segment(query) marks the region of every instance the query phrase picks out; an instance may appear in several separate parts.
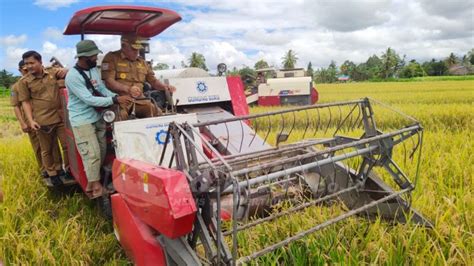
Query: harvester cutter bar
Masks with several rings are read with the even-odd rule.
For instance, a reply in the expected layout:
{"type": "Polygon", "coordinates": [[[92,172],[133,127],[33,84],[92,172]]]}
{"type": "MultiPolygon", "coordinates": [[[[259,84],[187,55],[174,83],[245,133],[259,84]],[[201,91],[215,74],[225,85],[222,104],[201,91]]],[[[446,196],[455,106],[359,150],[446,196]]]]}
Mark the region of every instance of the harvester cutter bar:
{"type": "Polygon", "coordinates": [[[263,249],[246,256],[239,258],[236,262],[237,265],[240,265],[262,256],[277,249],[287,245],[292,242],[299,240],[310,234],[325,228],[333,224],[350,217],[361,213],[371,208],[376,206],[381,203],[386,202],[390,200],[398,197],[402,194],[410,191],[412,188],[407,188],[391,194],[377,200],[371,202],[363,206],[349,211],[343,214],[328,220],[309,229],[300,232],[284,240],[267,247],[263,249]]]}
{"type": "MultiPolygon", "coordinates": [[[[236,230],[241,231],[255,226],[263,223],[271,221],[280,217],[282,217],[292,213],[306,209],[308,207],[322,203],[326,201],[334,198],[342,194],[350,192],[356,190],[362,186],[359,182],[358,184],[325,196],[300,205],[271,215],[260,219],[254,220],[246,224],[237,227],[236,230]]],[[[228,231],[223,233],[224,237],[233,233],[232,231],[228,231]]]]}

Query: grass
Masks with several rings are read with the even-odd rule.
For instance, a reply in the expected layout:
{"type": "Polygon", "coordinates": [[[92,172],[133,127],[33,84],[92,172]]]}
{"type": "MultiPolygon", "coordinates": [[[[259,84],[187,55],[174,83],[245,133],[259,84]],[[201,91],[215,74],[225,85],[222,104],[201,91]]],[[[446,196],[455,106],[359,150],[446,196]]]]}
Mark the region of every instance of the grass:
{"type": "Polygon", "coordinates": [[[0,98],[0,173],[1,187],[5,195],[4,201],[1,205],[0,218],[0,257],[7,265],[14,264],[58,265],[85,264],[129,264],[114,235],[111,224],[101,217],[97,208],[83,194],[77,194],[66,196],[50,193],[40,179],[39,173],[30,144],[26,135],[21,133],[19,125],[14,121],[8,98],[0,98]]]}
{"type": "Polygon", "coordinates": [[[428,81],[459,81],[470,80],[474,80],[474,75],[462,75],[460,76],[426,76],[422,77],[406,78],[396,78],[380,79],[380,78],[369,80],[372,82],[407,82],[428,81]]]}
{"type": "MultiPolygon", "coordinates": [[[[420,120],[425,129],[420,178],[413,196],[413,206],[430,219],[436,226],[431,230],[407,224],[388,225],[382,221],[370,222],[355,218],[330,227],[307,238],[259,259],[258,264],[317,265],[331,264],[440,265],[474,265],[474,177],[474,80],[457,80],[441,81],[437,80],[406,83],[392,82],[376,83],[318,84],[321,102],[327,102],[361,98],[367,96],[388,104],[420,120]]],[[[113,265],[129,263],[113,235],[111,226],[99,214],[97,208],[80,194],[69,196],[59,196],[49,193],[40,182],[32,152],[26,137],[15,122],[7,98],[0,98],[0,176],[5,197],[0,214],[0,258],[7,264],[111,264],[113,265]]],[[[309,227],[327,214],[336,214],[341,208],[321,208],[315,207],[301,213],[255,229],[239,235],[243,254],[248,254],[289,234],[309,227]]],[[[386,128],[396,128],[400,122],[387,112],[376,113],[379,126],[386,128]]],[[[270,108],[252,107],[252,113],[274,110],[270,108]]],[[[412,168],[406,172],[414,173],[412,168]]],[[[396,159],[401,155],[395,153],[396,159]]]]}
{"type": "Polygon", "coordinates": [[[9,97],[10,95],[10,89],[8,89],[4,87],[1,87],[0,85],[0,98],[9,97]]]}
{"type": "MultiPolygon", "coordinates": [[[[374,83],[322,84],[317,86],[320,93],[321,102],[329,102],[361,98],[367,96],[388,104],[418,119],[425,129],[421,167],[421,175],[413,196],[413,206],[435,223],[434,230],[427,230],[409,225],[388,226],[382,222],[371,223],[358,219],[352,219],[328,229],[290,247],[263,258],[260,262],[267,263],[277,257],[279,261],[294,262],[303,259],[294,254],[306,254],[301,265],[328,263],[357,265],[361,264],[434,264],[473,265],[474,259],[473,216],[474,204],[473,190],[474,186],[474,143],[473,139],[474,121],[474,81],[426,81],[417,83],[374,83]]],[[[244,237],[252,245],[246,252],[265,246],[270,241],[259,242],[259,235],[279,234],[278,228],[288,228],[287,221],[273,224],[275,231],[264,228],[256,229],[244,237]]],[[[378,126],[384,128],[396,128],[401,125],[390,112],[375,109],[378,126]]],[[[317,208],[307,211],[307,218],[297,221],[298,229],[309,228],[315,219],[314,211],[322,211],[317,208]]],[[[275,108],[256,107],[251,112],[264,112],[275,108]]],[[[396,162],[401,161],[400,154],[395,152],[396,162]]],[[[406,171],[413,174],[413,167],[406,171]]],[[[296,220],[292,215],[291,220],[296,220]]]]}

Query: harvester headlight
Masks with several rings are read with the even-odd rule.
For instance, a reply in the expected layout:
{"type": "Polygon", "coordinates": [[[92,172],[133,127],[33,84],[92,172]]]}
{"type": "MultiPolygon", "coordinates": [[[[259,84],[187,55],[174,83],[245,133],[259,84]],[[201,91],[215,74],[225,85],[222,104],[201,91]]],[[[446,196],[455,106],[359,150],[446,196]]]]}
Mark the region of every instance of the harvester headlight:
{"type": "Polygon", "coordinates": [[[226,64],[222,63],[220,63],[219,65],[218,63],[217,69],[219,73],[220,76],[224,74],[226,72],[227,68],[226,64]]]}
{"type": "Polygon", "coordinates": [[[107,110],[103,112],[102,115],[103,120],[108,123],[112,123],[115,119],[116,117],[115,112],[114,112],[110,110],[107,110]]]}

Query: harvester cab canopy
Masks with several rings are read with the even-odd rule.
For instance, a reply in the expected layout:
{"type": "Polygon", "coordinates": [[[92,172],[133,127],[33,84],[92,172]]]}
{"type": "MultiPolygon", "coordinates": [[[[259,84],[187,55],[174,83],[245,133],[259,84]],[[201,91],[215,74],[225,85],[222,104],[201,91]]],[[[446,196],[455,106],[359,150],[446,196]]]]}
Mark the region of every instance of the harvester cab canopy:
{"type": "Polygon", "coordinates": [[[75,13],[68,24],[63,35],[72,35],[81,34],[81,39],[83,39],[85,34],[97,34],[114,35],[133,34],[145,38],[150,38],[159,34],[175,23],[181,20],[181,16],[175,12],[171,10],[161,8],[134,6],[99,6],[81,10],[75,13]]]}

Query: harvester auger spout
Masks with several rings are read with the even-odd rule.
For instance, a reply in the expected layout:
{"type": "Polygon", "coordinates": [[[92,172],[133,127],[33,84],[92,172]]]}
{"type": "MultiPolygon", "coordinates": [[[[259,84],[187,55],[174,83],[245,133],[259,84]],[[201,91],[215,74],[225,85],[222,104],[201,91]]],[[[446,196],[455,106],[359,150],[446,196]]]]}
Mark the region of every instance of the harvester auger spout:
{"type": "MultiPolygon", "coordinates": [[[[432,223],[410,207],[411,192],[415,188],[421,154],[423,133],[421,125],[411,117],[398,113],[400,118],[396,124],[380,124],[389,130],[382,131],[376,124],[374,106],[386,108],[380,104],[366,98],[360,100],[321,104],[280,110],[268,113],[208,120],[195,123],[171,123],[165,143],[169,140],[173,155],[169,162],[161,161],[162,166],[175,165],[177,169],[185,173],[197,206],[197,211],[193,231],[188,235],[184,245],[188,251],[194,250],[196,256],[187,256],[189,260],[180,259],[180,252],[167,252],[168,261],[211,264],[241,264],[264,255],[310,234],[352,216],[369,218],[380,217],[387,221],[404,223],[411,222],[432,228],[432,223]],[[238,235],[243,231],[303,211],[308,208],[324,208],[340,207],[341,211],[335,215],[276,243],[250,254],[242,254],[239,250],[238,235]],[[276,212],[272,211],[273,207],[283,205],[287,207],[276,212]],[[402,169],[409,171],[415,179],[410,179],[402,169]],[[250,132],[245,129],[250,126],[255,130],[250,132]],[[394,160],[401,160],[401,165],[397,164],[394,160]],[[191,258],[201,258],[197,262],[191,258]]],[[[393,114],[384,111],[384,116],[393,114]]]]}

